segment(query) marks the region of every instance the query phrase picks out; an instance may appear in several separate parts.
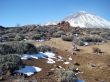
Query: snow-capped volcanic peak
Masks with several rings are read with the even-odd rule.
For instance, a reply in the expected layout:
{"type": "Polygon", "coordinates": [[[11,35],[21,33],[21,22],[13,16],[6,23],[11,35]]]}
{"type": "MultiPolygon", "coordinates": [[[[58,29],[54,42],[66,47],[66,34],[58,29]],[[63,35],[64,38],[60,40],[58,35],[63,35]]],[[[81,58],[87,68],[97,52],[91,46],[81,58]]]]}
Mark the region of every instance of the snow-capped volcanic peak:
{"type": "Polygon", "coordinates": [[[84,11],[79,11],[81,12],[78,12],[65,18],[64,21],[68,21],[69,22],[71,26],[76,27],[82,27],[95,28],[93,27],[102,28],[110,28],[110,22],[100,17],[93,14],[88,13],[84,11]]]}

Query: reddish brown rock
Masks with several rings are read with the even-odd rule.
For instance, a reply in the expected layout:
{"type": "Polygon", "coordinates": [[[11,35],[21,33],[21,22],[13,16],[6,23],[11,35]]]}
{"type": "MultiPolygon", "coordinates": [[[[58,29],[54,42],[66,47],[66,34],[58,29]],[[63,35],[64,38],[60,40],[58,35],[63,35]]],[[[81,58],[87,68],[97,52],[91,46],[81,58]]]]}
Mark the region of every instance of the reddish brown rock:
{"type": "Polygon", "coordinates": [[[66,32],[69,30],[70,26],[69,22],[63,21],[60,23],[58,23],[58,27],[60,27],[60,29],[65,31],[66,32]]]}

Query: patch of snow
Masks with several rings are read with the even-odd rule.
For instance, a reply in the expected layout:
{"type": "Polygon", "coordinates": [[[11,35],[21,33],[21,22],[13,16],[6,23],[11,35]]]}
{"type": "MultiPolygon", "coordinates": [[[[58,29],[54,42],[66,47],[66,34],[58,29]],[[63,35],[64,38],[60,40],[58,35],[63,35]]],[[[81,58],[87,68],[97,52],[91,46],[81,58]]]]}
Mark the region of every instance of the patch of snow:
{"type": "Polygon", "coordinates": [[[63,59],[62,56],[58,56],[59,59],[63,59]]]}
{"type": "Polygon", "coordinates": [[[76,68],[77,72],[79,69],[80,68],[76,68]]]}
{"type": "Polygon", "coordinates": [[[16,72],[22,73],[28,76],[30,76],[34,74],[36,72],[40,72],[42,69],[38,67],[32,66],[24,66],[26,67],[19,69],[21,70],[16,70],[16,72]]]}
{"type": "Polygon", "coordinates": [[[31,58],[31,56],[26,54],[24,54],[21,58],[22,60],[26,60],[30,58],[31,58]]]}
{"type": "Polygon", "coordinates": [[[57,55],[57,60],[55,61],[64,61],[63,58],[64,57],[58,56],[57,55]]]}
{"type": "Polygon", "coordinates": [[[84,80],[78,79],[77,78],[76,82],[86,82],[84,80]]]}
{"type": "Polygon", "coordinates": [[[79,72],[75,73],[75,75],[77,75],[82,73],[84,72],[77,71],[79,72]]]}
{"type": "Polygon", "coordinates": [[[44,54],[50,58],[55,58],[55,53],[49,52],[45,52],[44,54]]]}
{"type": "Polygon", "coordinates": [[[46,40],[42,39],[40,40],[35,40],[39,42],[44,42],[46,40]]]}
{"type": "Polygon", "coordinates": [[[49,57],[45,54],[46,53],[41,52],[40,53],[32,55],[33,56],[38,57],[38,59],[47,58],[49,57]]]}
{"type": "Polygon", "coordinates": [[[35,55],[31,55],[30,58],[36,59],[40,59],[35,55]]]}
{"type": "Polygon", "coordinates": [[[26,41],[28,39],[22,39],[26,41]]]}
{"type": "Polygon", "coordinates": [[[56,70],[53,68],[51,69],[49,70],[56,70]]]}
{"type": "Polygon", "coordinates": [[[71,62],[64,62],[64,64],[69,64],[71,62]]]}
{"type": "Polygon", "coordinates": [[[78,34],[73,34],[76,36],[78,36],[78,34]]]}
{"type": "Polygon", "coordinates": [[[33,55],[28,54],[24,54],[21,58],[22,60],[26,60],[30,58],[38,59],[47,58],[49,57],[45,54],[41,52],[37,54],[31,54],[33,55]]]}
{"type": "Polygon", "coordinates": [[[62,66],[57,66],[60,68],[62,68],[62,66]]]}
{"type": "Polygon", "coordinates": [[[88,42],[84,42],[84,45],[87,46],[90,44],[88,42]]]}
{"type": "Polygon", "coordinates": [[[26,60],[30,58],[38,59],[47,58],[55,58],[55,54],[51,52],[44,52],[46,53],[41,52],[37,54],[31,54],[33,55],[29,54],[24,54],[21,58],[22,60],[26,60]]]}
{"type": "Polygon", "coordinates": [[[71,56],[70,58],[69,56],[69,60],[72,60],[71,56]]]}
{"type": "Polygon", "coordinates": [[[47,63],[52,64],[56,62],[52,59],[50,58],[46,58],[48,59],[47,63]]]}

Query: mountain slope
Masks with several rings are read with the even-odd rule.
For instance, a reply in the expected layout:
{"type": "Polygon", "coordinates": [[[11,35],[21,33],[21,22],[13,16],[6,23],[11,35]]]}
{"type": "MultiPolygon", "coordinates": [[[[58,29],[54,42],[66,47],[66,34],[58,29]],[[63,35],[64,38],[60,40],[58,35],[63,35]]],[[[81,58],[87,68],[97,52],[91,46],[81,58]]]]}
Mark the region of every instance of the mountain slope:
{"type": "Polygon", "coordinates": [[[99,28],[110,28],[110,22],[100,17],[93,14],[88,13],[84,11],[79,11],[81,12],[77,12],[77,13],[72,15],[65,18],[64,21],[65,21],[69,22],[71,26],[76,27],[81,27],[94,28],[94,27],[99,28]]]}

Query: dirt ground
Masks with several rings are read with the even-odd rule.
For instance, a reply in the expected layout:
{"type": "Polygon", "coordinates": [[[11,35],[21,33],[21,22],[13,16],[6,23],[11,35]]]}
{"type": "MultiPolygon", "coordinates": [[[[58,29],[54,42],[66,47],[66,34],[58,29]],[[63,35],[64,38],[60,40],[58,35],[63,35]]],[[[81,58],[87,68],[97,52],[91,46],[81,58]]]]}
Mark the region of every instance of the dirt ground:
{"type": "MultiPolygon", "coordinates": [[[[82,72],[79,76],[79,78],[85,80],[85,82],[110,82],[110,42],[104,43],[98,45],[84,46],[79,46],[77,47],[81,50],[78,52],[76,52],[76,55],[73,55],[72,52],[72,46],[71,44],[73,43],[69,42],[63,41],[59,38],[54,38],[48,41],[42,42],[32,41],[32,42],[36,47],[42,45],[47,45],[53,47],[55,47],[56,56],[60,56],[64,58],[65,61],[70,62],[69,64],[64,64],[64,61],[56,61],[56,63],[52,64],[45,63],[47,62],[47,59],[36,59],[38,60],[34,59],[22,61],[25,63],[23,64],[35,66],[42,68],[42,71],[31,76],[26,78],[25,80],[30,80],[32,81],[37,80],[37,82],[59,82],[58,80],[58,76],[56,72],[57,69],[59,69],[58,66],[60,66],[65,69],[67,69],[72,66],[76,64],[74,63],[78,63],[79,65],[78,67],[81,72],[82,72]],[[101,49],[104,53],[102,54],[97,54],[93,53],[92,49],[93,47],[97,47],[101,49]],[[69,58],[71,55],[72,60],[69,60],[69,58]]],[[[7,80],[3,82],[10,82],[6,79],[7,80]]],[[[14,82],[16,82],[15,80],[14,82]]]]}
{"type": "MultiPolygon", "coordinates": [[[[37,59],[31,59],[33,60],[28,60],[24,61],[25,64],[30,65],[37,66],[43,69],[42,70],[42,71],[33,75],[33,76],[27,78],[27,80],[37,79],[38,82],[58,82],[58,75],[56,73],[57,68],[58,70],[58,66],[60,66],[66,69],[69,67],[69,63],[68,65],[65,65],[63,61],[55,61],[57,62],[53,64],[49,64],[45,62],[48,60],[44,59],[40,59],[36,60],[37,59]],[[53,74],[48,74],[51,72],[53,74]],[[52,70],[53,69],[55,70],[52,70]]],[[[65,53],[59,50],[56,50],[57,53],[56,56],[61,56],[65,58],[67,59],[65,60],[69,60],[64,56],[70,53],[66,52],[65,53]]]]}
{"type": "MultiPolygon", "coordinates": [[[[79,68],[81,72],[83,72],[79,77],[87,82],[110,82],[110,42],[100,44],[96,45],[86,46],[78,46],[78,48],[82,51],[78,52],[77,51],[77,55],[72,55],[71,52],[72,48],[71,44],[73,43],[69,42],[63,41],[59,38],[54,38],[48,41],[42,42],[35,42],[33,43],[37,46],[42,45],[46,44],[44,45],[49,45],[49,46],[57,48],[58,54],[59,55],[63,56],[68,61],[69,61],[68,58],[70,56],[74,59],[69,62],[72,62],[68,65],[63,65],[63,62],[57,63],[55,64],[58,65],[59,65],[65,68],[66,68],[76,63],[79,63],[80,64],[79,68]],[[92,49],[93,47],[97,47],[101,49],[104,53],[102,54],[97,54],[93,53],[92,49]]],[[[36,65],[45,69],[43,72],[42,70],[43,73],[41,73],[36,74],[36,77],[44,75],[43,78],[45,75],[47,73],[43,74],[45,72],[46,72],[45,65],[41,63],[42,62],[44,62],[42,61],[40,62],[39,61],[36,65]],[[40,63],[40,65],[38,64],[40,63]],[[42,67],[43,66],[45,67],[42,67]]],[[[54,65],[48,65],[48,67],[51,67],[47,69],[48,70],[54,67],[56,65],[52,64],[54,65]]],[[[38,61],[36,60],[35,60],[36,62],[38,61]]],[[[29,65],[29,62],[28,63],[29,65]]]]}

